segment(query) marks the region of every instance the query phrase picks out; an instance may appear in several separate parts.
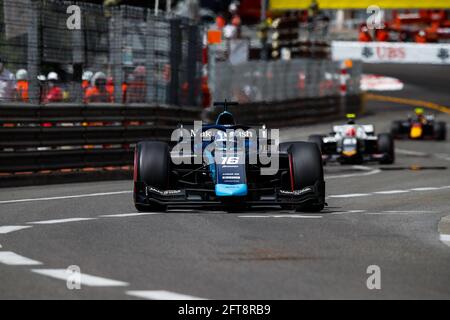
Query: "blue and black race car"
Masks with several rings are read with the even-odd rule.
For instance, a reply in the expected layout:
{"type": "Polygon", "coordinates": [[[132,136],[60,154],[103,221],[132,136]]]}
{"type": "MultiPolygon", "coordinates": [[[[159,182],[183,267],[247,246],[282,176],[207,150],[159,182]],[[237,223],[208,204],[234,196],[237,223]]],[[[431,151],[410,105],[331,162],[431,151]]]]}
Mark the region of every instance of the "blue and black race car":
{"type": "Polygon", "coordinates": [[[237,104],[224,101],[213,105],[223,106],[224,110],[217,118],[215,124],[201,125],[189,130],[181,126],[172,136],[173,144],[155,141],[143,141],[137,145],[135,153],[134,182],[134,202],[138,211],[165,211],[168,207],[203,208],[222,207],[229,211],[242,210],[255,206],[278,206],[284,209],[293,209],[309,212],[319,212],[325,207],[325,186],[321,154],[316,144],[307,142],[295,142],[278,144],[277,135],[262,126],[258,128],[237,124],[232,114],[226,110],[228,106],[237,104]]]}

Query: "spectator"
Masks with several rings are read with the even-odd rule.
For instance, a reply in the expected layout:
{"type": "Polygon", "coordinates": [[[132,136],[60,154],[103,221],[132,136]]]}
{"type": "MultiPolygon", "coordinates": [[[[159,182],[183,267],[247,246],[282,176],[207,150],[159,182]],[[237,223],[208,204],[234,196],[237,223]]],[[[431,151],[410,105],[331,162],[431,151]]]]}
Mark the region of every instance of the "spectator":
{"type": "Polygon", "coordinates": [[[372,37],[369,32],[369,28],[368,30],[367,26],[362,26],[360,30],[359,37],[359,41],[362,42],[370,42],[372,41],[372,37]]]}
{"type": "Polygon", "coordinates": [[[5,67],[6,61],[4,58],[0,57],[0,101],[11,101],[14,99],[15,95],[15,78],[13,74],[7,69],[5,67]]]}
{"type": "Polygon", "coordinates": [[[96,72],[91,81],[91,87],[86,91],[85,100],[86,103],[109,103],[113,102],[113,96],[108,92],[106,84],[107,84],[107,79],[106,75],[102,72],[96,72]]]}
{"type": "Polygon", "coordinates": [[[47,103],[62,102],[64,97],[63,91],[59,85],[58,86],[59,81],[59,77],[57,73],[55,72],[50,72],[47,77],[47,91],[45,95],[43,103],[45,104],[47,103]]]}
{"type": "Polygon", "coordinates": [[[420,44],[426,43],[428,42],[427,35],[427,34],[424,30],[420,30],[416,35],[415,38],[415,42],[418,43],[422,43],[420,44]]]}
{"type": "Polygon", "coordinates": [[[389,34],[387,30],[385,29],[377,29],[375,35],[376,36],[376,40],[380,42],[388,42],[389,40],[389,34]]]}
{"type": "Polygon", "coordinates": [[[23,69],[21,69],[17,71],[16,76],[17,83],[16,84],[16,100],[18,101],[25,102],[29,102],[29,91],[28,74],[27,70],[23,69]]]}
{"type": "Polygon", "coordinates": [[[216,27],[220,30],[221,30],[225,27],[226,23],[226,19],[225,19],[223,14],[221,12],[216,18],[216,27]]]}
{"type": "Polygon", "coordinates": [[[87,89],[90,87],[90,83],[93,76],[94,75],[92,71],[85,71],[82,76],[82,86],[84,94],[86,94],[87,89]]]}
{"type": "Polygon", "coordinates": [[[133,75],[133,79],[128,86],[127,91],[127,103],[142,103],[146,102],[147,93],[146,76],[147,74],[145,66],[139,66],[134,69],[133,75]]]}
{"type": "Polygon", "coordinates": [[[231,16],[231,25],[232,25],[236,28],[237,36],[240,37],[241,32],[241,28],[242,22],[240,17],[238,13],[238,4],[237,4],[234,2],[230,4],[229,9],[231,16]]]}
{"type": "Polygon", "coordinates": [[[46,80],[47,82],[47,78],[46,76],[41,74],[42,75],[38,75],[37,78],[39,85],[39,102],[43,102],[45,98],[47,90],[47,85],[46,80]]]}

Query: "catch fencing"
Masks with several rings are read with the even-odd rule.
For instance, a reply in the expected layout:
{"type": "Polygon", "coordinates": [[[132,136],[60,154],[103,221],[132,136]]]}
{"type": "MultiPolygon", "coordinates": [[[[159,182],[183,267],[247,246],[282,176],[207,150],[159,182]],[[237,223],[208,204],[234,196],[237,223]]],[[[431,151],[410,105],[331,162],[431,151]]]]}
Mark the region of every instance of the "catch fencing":
{"type": "MultiPolygon", "coordinates": [[[[278,102],[307,98],[320,98],[340,95],[341,81],[341,63],[327,60],[301,59],[283,61],[252,61],[237,65],[232,65],[226,62],[218,62],[213,70],[215,82],[210,85],[215,100],[229,99],[243,103],[252,103],[263,102],[267,103],[278,102]]],[[[360,80],[362,72],[362,62],[354,61],[352,67],[347,70],[346,82],[347,94],[351,96],[360,94],[360,80]]]]}
{"type": "Polygon", "coordinates": [[[81,103],[98,102],[133,103],[162,103],[174,105],[201,105],[202,34],[201,28],[189,20],[160,12],[158,16],[151,9],[127,6],[118,6],[110,7],[99,5],[73,2],[49,0],[0,0],[0,53],[5,63],[5,68],[0,77],[8,89],[14,89],[16,82],[9,74],[15,75],[18,70],[23,69],[28,71],[28,98],[14,91],[0,90],[0,102],[28,102],[33,104],[59,102],[81,103]],[[94,78],[83,77],[86,71],[101,72],[106,75],[106,80],[99,82],[102,88],[86,98],[87,86],[95,86],[94,78]],[[81,26],[79,30],[70,18],[78,11],[68,11],[68,7],[79,8],[81,26]],[[56,72],[59,78],[54,84],[48,80],[38,81],[38,75],[48,76],[50,72],[56,72]],[[49,94],[53,86],[61,88],[61,94],[53,95],[49,94]]]}

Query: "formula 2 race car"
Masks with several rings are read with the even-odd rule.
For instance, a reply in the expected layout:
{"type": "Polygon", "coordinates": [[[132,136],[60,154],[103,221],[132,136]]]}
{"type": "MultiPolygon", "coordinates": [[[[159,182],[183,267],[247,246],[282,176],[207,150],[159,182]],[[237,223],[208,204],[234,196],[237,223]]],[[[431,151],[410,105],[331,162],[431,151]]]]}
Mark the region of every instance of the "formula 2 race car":
{"type": "Polygon", "coordinates": [[[395,160],[394,141],[390,134],[383,133],[375,136],[375,129],[373,125],[359,125],[355,124],[355,114],[348,114],[347,117],[348,120],[346,125],[334,126],[331,135],[311,135],[308,140],[315,143],[319,146],[322,153],[322,158],[324,162],[338,162],[342,164],[360,164],[364,162],[377,161],[382,164],[392,164],[395,160]]]}
{"type": "Polygon", "coordinates": [[[175,141],[171,144],[155,141],[143,141],[138,144],[135,151],[134,182],[134,202],[138,211],[165,211],[168,207],[207,208],[221,207],[230,211],[243,210],[252,206],[278,206],[285,209],[293,209],[311,212],[320,212],[325,206],[325,186],[322,159],[318,148],[314,143],[304,142],[297,142],[278,144],[277,133],[262,126],[257,129],[244,125],[237,125],[232,114],[227,111],[227,106],[237,104],[224,101],[213,105],[224,107],[224,111],[217,117],[216,123],[205,125],[196,123],[192,130],[182,126],[171,136],[175,141]]]}
{"type": "Polygon", "coordinates": [[[392,122],[391,131],[392,136],[396,139],[414,139],[412,140],[423,139],[436,140],[441,141],[446,140],[447,132],[446,123],[436,121],[434,115],[427,115],[425,116],[422,108],[416,108],[415,111],[415,117],[410,117],[406,120],[402,121],[403,120],[392,122]]]}

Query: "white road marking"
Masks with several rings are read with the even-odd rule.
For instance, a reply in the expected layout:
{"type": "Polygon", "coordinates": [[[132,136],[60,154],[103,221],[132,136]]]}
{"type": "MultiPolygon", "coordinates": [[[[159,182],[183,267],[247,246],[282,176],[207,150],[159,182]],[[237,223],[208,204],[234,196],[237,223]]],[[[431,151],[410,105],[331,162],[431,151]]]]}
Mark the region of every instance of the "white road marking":
{"type": "Polygon", "coordinates": [[[0,234],[6,234],[17,231],[25,229],[32,228],[32,226],[1,226],[0,229],[0,234]]]}
{"type": "Polygon", "coordinates": [[[396,148],[395,151],[396,153],[404,155],[409,155],[413,156],[424,157],[429,156],[429,154],[422,152],[415,151],[402,149],[396,148]]]}
{"type": "Polygon", "coordinates": [[[163,213],[128,213],[126,214],[121,214],[105,215],[98,216],[101,218],[119,218],[132,217],[141,216],[154,215],[158,215],[163,213]]]}
{"type": "Polygon", "coordinates": [[[352,213],[363,213],[367,211],[368,210],[350,210],[348,211],[333,212],[330,214],[334,215],[338,215],[352,213]]]}
{"type": "Polygon", "coordinates": [[[440,189],[436,187],[424,187],[422,188],[417,188],[409,189],[412,191],[432,191],[440,189]]]}
{"type": "Polygon", "coordinates": [[[388,191],[378,191],[373,193],[376,194],[382,194],[380,195],[387,194],[385,195],[392,194],[399,194],[411,192],[408,190],[390,190],[388,191]]]}
{"type": "Polygon", "coordinates": [[[205,300],[205,299],[187,295],[177,293],[168,291],[160,290],[155,290],[151,291],[127,291],[126,294],[132,296],[145,299],[152,300],[205,300]]]}
{"type": "Polygon", "coordinates": [[[448,234],[440,234],[440,241],[444,243],[445,245],[450,246],[450,235],[448,234]]]}
{"type": "Polygon", "coordinates": [[[25,203],[23,202],[47,201],[60,200],[73,199],[82,198],[93,197],[110,196],[115,195],[130,194],[133,192],[131,191],[119,191],[117,192],[98,193],[88,194],[75,195],[63,196],[56,197],[36,198],[24,199],[12,200],[0,201],[0,204],[25,203]]]}
{"type": "Polygon", "coordinates": [[[291,218],[310,219],[318,219],[323,218],[323,216],[315,215],[299,215],[293,214],[291,215],[253,215],[237,216],[240,218],[291,218]]]}
{"type": "Polygon", "coordinates": [[[450,155],[444,154],[436,154],[435,156],[440,159],[443,160],[450,161],[450,155]]]}
{"type": "Polygon", "coordinates": [[[331,195],[327,197],[329,198],[348,198],[359,197],[363,197],[370,196],[370,194],[366,193],[357,193],[353,194],[349,194],[337,195],[331,195]]]}
{"type": "Polygon", "coordinates": [[[353,166],[352,168],[359,170],[365,171],[369,171],[368,172],[339,175],[325,176],[325,180],[336,179],[342,178],[346,178],[357,177],[374,175],[379,173],[382,171],[379,169],[373,169],[369,167],[363,166],[353,166]]]}
{"type": "Polygon", "coordinates": [[[436,213],[436,211],[418,211],[420,210],[412,211],[403,211],[400,210],[396,211],[382,211],[385,213],[398,213],[413,214],[430,213],[436,213]]]}
{"type": "Polygon", "coordinates": [[[42,221],[28,222],[28,224],[37,224],[41,225],[52,224],[57,224],[66,223],[83,221],[96,220],[96,218],[72,218],[68,219],[64,219],[50,220],[42,221]]]}
{"type": "Polygon", "coordinates": [[[41,262],[24,257],[10,251],[0,251],[0,263],[8,265],[19,266],[24,266],[39,265],[43,264],[41,262]]]}
{"type": "Polygon", "coordinates": [[[362,197],[380,195],[388,195],[403,194],[408,193],[412,191],[428,191],[439,190],[450,189],[450,186],[444,186],[440,187],[421,187],[405,190],[394,190],[380,191],[368,193],[364,193],[358,194],[360,193],[353,194],[331,195],[326,198],[351,198],[362,197]]]}
{"type": "Polygon", "coordinates": [[[370,215],[400,215],[417,214],[422,214],[433,213],[437,213],[433,211],[383,211],[381,212],[369,212],[365,214],[370,215]]]}
{"type": "MultiPolygon", "coordinates": [[[[94,287],[122,287],[130,285],[125,282],[104,278],[90,275],[82,273],[80,276],[80,281],[81,285],[85,286],[94,287]]],[[[61,280],[66,281],[71,274],[72,273],[68,273],[66,269],[33,269],[32,272],[42,275],[61,280]]]]}

